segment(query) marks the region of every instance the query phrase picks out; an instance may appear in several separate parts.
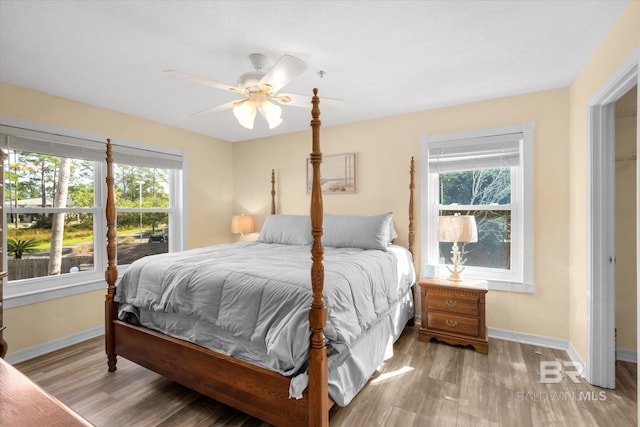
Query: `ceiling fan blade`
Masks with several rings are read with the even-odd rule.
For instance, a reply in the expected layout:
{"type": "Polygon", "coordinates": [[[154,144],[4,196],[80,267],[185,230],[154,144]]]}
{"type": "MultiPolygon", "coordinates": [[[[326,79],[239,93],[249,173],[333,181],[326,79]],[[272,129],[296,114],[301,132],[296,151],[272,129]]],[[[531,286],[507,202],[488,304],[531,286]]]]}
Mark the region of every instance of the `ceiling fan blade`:
{"type": "Polygon", "coordinates": [[[195,118],[207,115],[213,113],[222,111],[230,109],[244,102],[244,100],[236,100],[211,108],[210,108],[190,115],[195,118]]]}
{"type": "Polygon", "coordinates": [[[265,84],[271,86],[272,92],[276,92],[287,84],[293,79],[305,71],[308,67],[306,63],[299,59],[290,55],[285,54],[280,58],[276,64],[269,69],[259,82],[260,87],[265,84]]]}
{"type": "Polygon", "coordinates": [[[200,84],[205,85],[216,88],[229,91],[233,91],[245,95],[248,93],[244,89],[208,79],[206,78],[178,71],[172,70],[164,70],[163,72],[166,76],[177,79],[182,80],[194,82],[200,84]]]}
{"type": "MultiPolygon", "coordinates": [[[[280,104],[290,106],[301,107],[306,108],[311,105],[312,98],[311,96],[295,94],[286,93],[282,93],[270,98],[275,101],[276,101],[280,104]]],[[[344,102],[344,100],[334,98],[320,97],[320,102],[326,102],[331,104],[344,102]]]]}

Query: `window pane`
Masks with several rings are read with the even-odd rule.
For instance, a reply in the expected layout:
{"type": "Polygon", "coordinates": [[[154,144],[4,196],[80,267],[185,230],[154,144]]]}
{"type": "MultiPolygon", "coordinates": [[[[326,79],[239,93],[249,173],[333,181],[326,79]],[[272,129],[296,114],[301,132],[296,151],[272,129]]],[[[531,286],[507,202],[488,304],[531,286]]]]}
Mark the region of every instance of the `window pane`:
{"type": "Polygon", "coordinates": [[[118,246],[117,250],[118,264],[123,265],[130,264],[134,261],[145,256],[150,255],[168,252],[168,240],[169,236],[168,219],[168,213],[146,213],[118,212],[117,217],[117,224],[118,246]]]}
{"type": "Polygon", "coordinates": [[[71,159],[35,153],[9,150],[8,153],[4,179],[5,185],[5,206],[17,208],[35,208],[61,206],[61,204],[56,204],[56,192],[63,176],[68,175],[66,207],[94,207],[94,175],[93,162],[84,160],[71,159]]]}
{"type": "Polygon", "coordinates": [[[9,280],[18,280],[51,275],[75,273],[94,269],[93,235],[92,214],[58,214],[64,216],[63,223],[63,239],[57,256],[51,256],[52,241],[52,225],[57,215],[51,214],[20,214],[21,220],[16,222],[18,215],[12,214],[7,214],[7,248],[8,274],[9,280]]]}
{"type": "MultiPolygon", "coordinates": [[[[472,266],[503,269],[510,269],[511,231],[511,212],[507,210],[486,210],[466,211],[442,210],[439,215],[453,215],[457,213],[464,215],[473,215],[476,220],[478,235],[478,242],[459,245],[459,249],[467,260],[465,265],[472,266]]],[[[440,262],[450,264],[452,243],[439,242],[440,262]]]]}
{"type": "Polygon", "coordinates": [[[445,205],[455,204],[466,205],[481,205],[498,204],[502,205],[511,203],[511,168],[502,168],[498,169],[482,169],[470,171],[439,173],[439,182],[440,204],[445,205]]]}
{"type": "Polygon", "coordinates": [[[116,199],[116,206],[120,208],[169,208],[169,170],[120,164],[114,166],[114,172],[116,199]]]}

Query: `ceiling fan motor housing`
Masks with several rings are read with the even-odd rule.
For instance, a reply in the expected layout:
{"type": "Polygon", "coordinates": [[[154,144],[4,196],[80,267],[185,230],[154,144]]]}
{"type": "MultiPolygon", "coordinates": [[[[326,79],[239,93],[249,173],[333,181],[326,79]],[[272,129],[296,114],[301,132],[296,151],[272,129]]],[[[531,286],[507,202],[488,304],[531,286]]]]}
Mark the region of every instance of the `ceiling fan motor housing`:
{"type": "Polygon", "coordinates": [[[260,87],[259,83],[265,74],[262,70],[264,66],[266,60],[266,56],[262,54],[258,53],[253,53],[248,55],[248,57],[255,71],[243,73],[240,77],[238,83],[239,86],[245,89],[249,92],[257,92],[262,90],[263,88],[260,87]]]}
{"type": "Polygon", "coordinates": [[[259,84],[260,81],[265,74],[265,73],[255,71],[243,73],[240,77],[238,82],[238,86],[245,89],[250,92],[253,92],[262,90],[259,84]]]}

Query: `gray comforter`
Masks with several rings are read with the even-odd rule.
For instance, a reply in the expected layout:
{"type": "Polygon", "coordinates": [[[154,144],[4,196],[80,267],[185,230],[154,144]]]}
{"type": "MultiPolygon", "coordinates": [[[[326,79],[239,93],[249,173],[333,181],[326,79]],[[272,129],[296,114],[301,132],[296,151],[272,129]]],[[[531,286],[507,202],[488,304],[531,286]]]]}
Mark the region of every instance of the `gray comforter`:
{"type": "MultiPolygon", "coordinates": [[[[115,300],[120,303],[119,318],[134,316],[140,321],[141,312],[163,314],[163,329],[171,330],[172,325],[182,330],[174,335],[234,357],[254,363],[288,376],[294,376],[304,371],[307,363],[310,332],[308,320],[310,301],[310,248],[254,242],[242,242],[141,258],[128,268],[118,285],[115,300]],[[192,320],[188,332],[180,325],[185,317],[192,320]],[[220,338],[212,338],[212,330],[220,338]]],[[[387,315],[395,304],[405,296],[415,277],[408,252],[403,248],[391,247],[389,251],[336,248],[325,248],[325,282],[324,295],[328,316],[325,332],[329,354],[333,357],[349,350],[349,346],[387,315]]]]}

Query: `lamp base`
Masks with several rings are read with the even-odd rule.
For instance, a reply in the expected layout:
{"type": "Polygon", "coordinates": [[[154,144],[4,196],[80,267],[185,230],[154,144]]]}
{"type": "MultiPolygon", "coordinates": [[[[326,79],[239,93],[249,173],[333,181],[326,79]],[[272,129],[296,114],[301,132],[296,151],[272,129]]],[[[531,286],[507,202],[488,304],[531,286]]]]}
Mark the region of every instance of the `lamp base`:
{"type": "Polygon", "coordinates": [[[459,250],[458,244],[454,242],[451,253],[452,255],[451,259],[453,268],[447,266],[447,268],[451,273],[448,279],[449,281],[458,282],[463,280],[459,274],[464,270],[464,264],[465,260],[459,250]]]}
{"type": "Polygon", "coordinates": [[[464,269],[465,268],[459,265],[454,265],[452,270],[452,268],[448,266],[447,267],[450,272],[451,272],[450,276],[446,279],[449,281],[455,282],[459,282],[463,280],[463,279],[460,275],[460,274],[464,269]]]}

